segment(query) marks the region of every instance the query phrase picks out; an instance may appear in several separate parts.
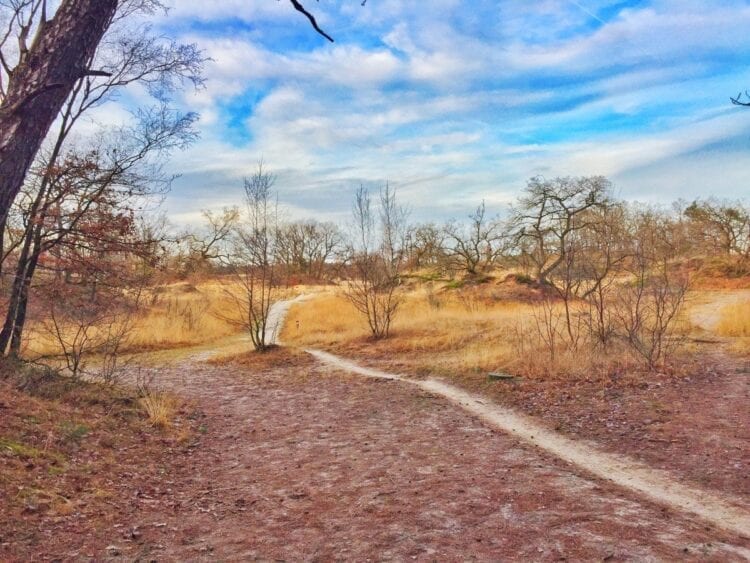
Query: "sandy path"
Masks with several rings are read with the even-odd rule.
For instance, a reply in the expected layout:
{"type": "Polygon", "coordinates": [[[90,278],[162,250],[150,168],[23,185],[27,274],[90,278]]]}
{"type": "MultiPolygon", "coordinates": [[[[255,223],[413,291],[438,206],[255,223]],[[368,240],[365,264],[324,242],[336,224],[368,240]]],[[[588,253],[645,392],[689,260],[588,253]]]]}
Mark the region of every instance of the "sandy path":
{"type": "MultiPolygon", "coordinates": [[[[201,445],[179,472],[185,475],[173,483],[169,506],[142,505],[142,521],[158,523],[140,539],[141,554],[156,553],[169,559],[213,560],[225,558],[307,560],[359,559],[480,560],[508,559],[573,560],[750,560],[750,515],[724,497],[682,485],[665,473],[552,432],[534,420],[438,380],[420,381],[366,367],[321,351],[309,350],[309,361],[280,365],[268,371],[202,364],[204,353],[158,368],[161,383],[198,404],[206,432],[201,445]]],[[[275,342],[290,302],[276,304],[270,324],[275,342]]]]}

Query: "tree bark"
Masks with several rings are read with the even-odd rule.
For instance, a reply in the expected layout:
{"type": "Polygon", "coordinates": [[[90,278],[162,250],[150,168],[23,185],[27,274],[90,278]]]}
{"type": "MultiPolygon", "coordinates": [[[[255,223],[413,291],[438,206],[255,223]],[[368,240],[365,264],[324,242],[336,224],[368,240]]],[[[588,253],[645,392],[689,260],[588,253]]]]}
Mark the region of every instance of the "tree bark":
{"type": "Polygon", "coordinates": [[[102,38],[116,12],[118,0],[63,0],[54,17],[49,22],[43,22],[41,31],[27,53],[12,73],[8,85],[7,95],[0,106],[0,223],[4,221],[42,142],[77,80],[87,73],[89,65],[102,38]]]}

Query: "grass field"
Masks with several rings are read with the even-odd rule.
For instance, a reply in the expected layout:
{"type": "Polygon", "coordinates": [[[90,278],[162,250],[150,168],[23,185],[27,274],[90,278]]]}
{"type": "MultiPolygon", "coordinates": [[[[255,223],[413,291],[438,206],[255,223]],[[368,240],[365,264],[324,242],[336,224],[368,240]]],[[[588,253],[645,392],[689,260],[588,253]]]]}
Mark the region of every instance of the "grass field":
{"type": "MultiPolygon", "coordinates": [[[[393,324],[391,338],[375,341],[371,339],[365,321],[342,294],[330,293],[302,303],[292,308],[282,338],[285,342],[301,346],[315,346],[382,360],[388,360],[416,373],[486,376],[486,372],[499,371],[533,377],[569,377],[606,371],[615,363],[631,363],[633,359],[624,355],[609,355],[595,354],[583,349],[572,350],[561,341],[557,343],[554,356],[538,336],[539,305],[531,301],[496,298],[490,290],[479,288],[464,288],[460,290],[431,289],[423,287],[405,293],[393,324]]],[[[554,307],[554,315],[562,314],[560,305],[554,307]]]]}
{"type": "MultiPolygon", "coordinates": [[[[128,332],[120,351],[126,353],[180,349],[213,344],[246,331],[239,321],[240,308],[236,296],[241,295],[241,288],[230,281],[215,279],[193,283],[181,282],[149,288],[142,298],[142,305],[132,322],[132,328],[128,332]]],[[[31,322],[26,331],[24,354],[28,357],[59,354],[59,344],[42,322],[31,322]]],[[[276,289],[274,299],[287,299],[300,294],[318,291],[317,287],[296,286],[276,289]]]]}
{"type": "Polygon", "coordinates": [[[717,328],[718,335],[732,337],[750,337],[750,301],[746,301],[742,303],[725,307],[721,312],[721,316],[717,328]]]}
{"type": "MultiPolygon", "coordinates": [[[[240,327],[235,321],[237,308],[230,294],[235,289],[229,284],[214,280],[196,284],[180,283],[150,288],[142,298],[144,305],[132,321],[133,325],[124,344],[123,351],[163,349],[196,345],[224,338],[240,331],[240,327]]],[[[59,345],[44,323],[31,323],[26,333],[25,354],[31,357],[57,353],[59,345]]]]}

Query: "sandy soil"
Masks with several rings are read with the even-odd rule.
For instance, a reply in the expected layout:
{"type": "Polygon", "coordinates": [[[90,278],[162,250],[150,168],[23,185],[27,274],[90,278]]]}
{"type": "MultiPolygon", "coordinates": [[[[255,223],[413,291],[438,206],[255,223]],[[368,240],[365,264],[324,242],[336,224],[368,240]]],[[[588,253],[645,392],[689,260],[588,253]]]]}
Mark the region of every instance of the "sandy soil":
{"type": "Polygon", "coordinates": [[[719,291],[706,291],[700,292],[690,305],[690,320],[692,324],[706,332],[714,332],[721,318],[722,310],[726,307],[750,300],[750,290],[742,289],[743,290],[719,291]]]}

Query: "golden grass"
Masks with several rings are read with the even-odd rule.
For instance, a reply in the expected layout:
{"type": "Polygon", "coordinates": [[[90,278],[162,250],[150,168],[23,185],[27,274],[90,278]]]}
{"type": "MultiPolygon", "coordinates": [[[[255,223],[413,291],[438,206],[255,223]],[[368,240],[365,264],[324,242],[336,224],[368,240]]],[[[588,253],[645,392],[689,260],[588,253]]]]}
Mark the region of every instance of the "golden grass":
{"type": "MultiPolygon", "coordinates": [[[[243,332],[243,328],[238,322],[238,305],[233,296],[241,294],[239,286],[227,280],[208,280],[193,284],[184,282],[155,287],[147,290],[143,298],[145,305],[133,322],[133,327],[120,351],[130,353],[144,351],[177,349],[199,346],[223,340],[243,332]]],[[[25,335],[24,352],[27,357],[58,354],[60,350],[56,339],[44,327],[43,323],[30,323],[25,335]]],[[[282,299],[307,291],[305,286],[277,290],[277,298],[282,299]]]]}
{"type": "MultiPolygon", "coordinates": [[[[417,374],[478,375],[486,376],[487,372],[501,371],[530,376],[581,375],[592,369],[599,371],[600,354],[569,350],[560,342],[553,359],[545,347],[538,342],[536,317],[539,313],[538,305],[509,300],[494,299],[473,288],[457,291],[421,289],[403,295],[403,302],[393,323],[391,338],[373,342],[363,318],[341,294],[328,294],[302,303],[292,308],[282,335],[283,342],[302,346],[317,346],[356,354],[361,357],[390,361],[417,374]]],[[[555,315],[560,313],[559,307],[554,307],[555,315]]]]}
{"type": "Polygon", "coordinates": [[[145,390],[139,400],[139,404],[147,416],[150,424],[159,428],[168,428],[171,424],[177,410],[177,402],[175,398],[165,393],[151,390],[145,390]]]}
{"type": "MultiPolygon", "coordinates": [[[[145,305],[133,321],[133,329],[129,331],[122,351],[138,351],[146,349],[163,349],[192,346],[217,340],[240,332],[241,328],[233,320],[236,316],[237,306],[230,293],[237,290],[230,284],[219,281],[208,281],[199,284],[179,283],[148,289],[143,297],[145,305]]],[[[43,323],[32,323],[26,332],[24,349],[26,355],[32,357],[59,353],[59,345],[53,335],[46,330],[43,323]]],[[[97,335],[94,329],[92,339],[96,341],[97,335]]]]}
{"type": "Polygon", "coordinates": [[[143,314],[136,320],[134,329],[128,340],[128,349],[155,349],[192,346],[220,339],[240,332],[242,328],[236,323],[237,309],[236,302],[230,295],[238,290],[229,283],[217,281],[209,281],[194,285],[183,283],[160,287],[150,291],[147,297],[147,306],[143,314]]]}
{"type": "Polygon", "coordinates": [[[724,307],[721,311],[719,321],[716,328],[718,334],[722,336],[735,337],[750,337],[750,300],[744,302],[724,307]]]}

